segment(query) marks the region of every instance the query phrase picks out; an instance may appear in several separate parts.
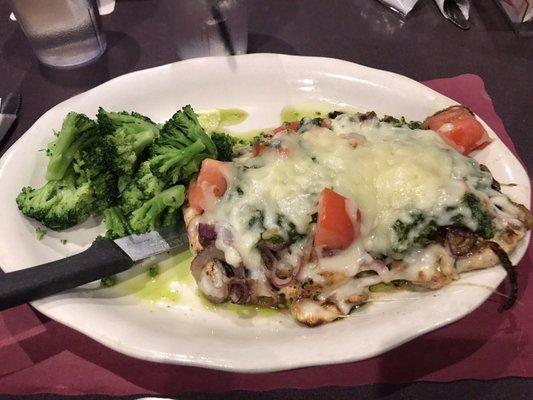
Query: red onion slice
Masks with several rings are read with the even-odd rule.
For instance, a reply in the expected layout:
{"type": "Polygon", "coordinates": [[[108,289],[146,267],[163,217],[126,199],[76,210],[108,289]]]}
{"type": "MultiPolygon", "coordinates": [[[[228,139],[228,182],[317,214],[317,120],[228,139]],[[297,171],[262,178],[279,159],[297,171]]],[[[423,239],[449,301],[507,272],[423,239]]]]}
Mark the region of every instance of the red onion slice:
{"type": "Polygon", "coordinates": [[[380,278],[384,279],[389,272],[390,272],[388,268],[383,261],[379,260],[380,259],[376,259],[371,262],[371,263],[363,265],[360,269],[361,273],[363,271],[372,271],[376,272],[379,276],[380,278]]]}

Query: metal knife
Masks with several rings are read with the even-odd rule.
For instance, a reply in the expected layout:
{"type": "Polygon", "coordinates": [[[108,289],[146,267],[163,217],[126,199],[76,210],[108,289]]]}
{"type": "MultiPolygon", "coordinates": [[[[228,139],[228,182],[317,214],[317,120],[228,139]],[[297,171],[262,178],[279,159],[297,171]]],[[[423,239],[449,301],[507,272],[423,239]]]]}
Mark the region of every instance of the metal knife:
{"type": "Polygon", "coordinates": [[[0,106],[0,141],[2,140],[9,130],[13,122],[16,120],[18,113],[20,107],[21,97],[18,93],[10,92],[6,97],[1,99],[0,106]]]}
{"type": "Polygon", "coordinates": [[[78,254],[45,264],[7,273],[0,277],[0,310],[52,295],[93,281],[125,271],[138,262],[145,260],[149,261],[156,256],[168,252],[173,249],[187,246],[188,242],[186,231],[182,222],[178,227],[166,228],[139,235],[133,235],[113,240],[106,238],[97,238],[88,249],[78,254]]]}

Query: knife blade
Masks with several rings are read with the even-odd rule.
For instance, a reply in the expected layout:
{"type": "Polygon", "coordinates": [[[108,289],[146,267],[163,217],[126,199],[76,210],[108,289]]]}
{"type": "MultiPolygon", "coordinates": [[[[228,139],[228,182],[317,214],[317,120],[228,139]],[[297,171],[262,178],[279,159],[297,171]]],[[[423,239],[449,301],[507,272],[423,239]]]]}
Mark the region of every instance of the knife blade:
{"type": "Polygon", "coordinates": [[[20,108],[21,98],[20,94],[14,92],[10,92],[6,97],[1,99],[0,104],[0,141],[3,139],[9,130],[12,124],[16,119],[20,108]]]}
{"type": "Polygon", "coordinates": [[[140,261],[145,261],[148,266],[157,256],[175,249],[185,248],[189,242],[183,221],[177,227],[165,228],[139,235],[133,235],[113,240],[106,238],[97,238],[87,250],[78,254],[59,260],[5,274],[0,277],[0,310],[8,308],[55,294],[109,276],[125,271],[140,261]]]}
{"type": "Polygon", "coordinates": [[[14,92],[10,92],[6,97],[1,100],[0,105],[0,114],[8,114],[17,115],[20,108],[21,98],[20,94],[14,92]]]}

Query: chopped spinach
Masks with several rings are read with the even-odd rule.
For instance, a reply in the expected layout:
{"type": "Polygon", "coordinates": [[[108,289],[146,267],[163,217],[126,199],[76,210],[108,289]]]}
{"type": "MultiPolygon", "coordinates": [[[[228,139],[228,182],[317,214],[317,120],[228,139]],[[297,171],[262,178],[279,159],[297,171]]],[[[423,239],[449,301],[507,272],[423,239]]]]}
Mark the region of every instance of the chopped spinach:
{"type": "Polygon", "coordinates": [[[251,218],[249,219],[248,226],[251,228],[258,224],[261,229],[264,229],[264,215],[262,211],[260,210],[255,210],[252,214],[251,218]]]}
{"type": "Polygon", "coordinates": [[[271,236],[267,239],[265,239],[266,241],[276,245],[281,245],[286,243],[286,239],[284,238],[280,235],[274,235],[272,236],[271,236]]]}
{"type": "Polygon", "coordinates": [[[283,231],[287,232],[288,239],[288,243],[291,244],[295,243],[303,239],[306,235],[299,232],[298,231],[294,223],[288,220],[286,216],[282,214],[277,214],[277,224],[281,229],[283,231]]]}
{"type": "Polygon", "coordinates": [[[410,121],[408,122],[403,115],[400,119],[387,115],[386,115],[379,121],[392,124],[395,127],[402,127],[406,126],[410,129],[414,130],[415,129],[424,129],[423,122],[417,121],[410,121]]]}
{"type": "Polygon", "coordinates": [[[394,249],[395,252],[400,253],[404,252],[416,244],[416,238],[414,239],[410,238],[409,235],[412,230],[419,227],[426,219],[424,215],[420,212],[417,212],[411,215],[411,222],[405,222],[401,220],[396,220],[392,228],[396,235],[397,239],[394,249]]]}
{"type": "Polygon", "coordinates": [[[411,121],[407,123],[408,127],[413,130],[416,129],[428,129],[426,128],[425,128],[423,122],[417,121],[411,121]]]}
{"type": "Polygon", "coordinates": [[[344,114],[344,112],[338,111],[332,111],[334,112],[329,112],[328,114],[328,118],[333,119],[334,119],[340,115],[344,114]]]}
{"type": "MultiPolygon", "coordinates": [[[[396,236],[396,242],[393,250],[397,253],[402,253],[414,247],[425,247],[438,238],[439,230],[440,227],[433,216],[429,215],[425,215],[421,212],[416,212],[412,214],[409,223],[398,219],[393,225],[393,230],[396,236]]],[[[472,218],[477,224],[476,233],[485,239],[489,239],[493,237],[495,228],[492,218],[479,198],[474,194],[469,192],[465,194],[462,200],[462,204],[470,210],[472,218]]],[[[458,207],[447,207],[445,211],[450,212],[457,209],[457,213],[450,218],[451,224],[447,225],[467,230],[469,230],[465,222],[465,215],[461,214],[458,207]]]]}
{"type": "Polygon", "coordinates": [[[489,239],[493,237],[495,232],[494,231],[495,229],[493,221],[485,206],[483,205],[481,201],[475,194],[471,193],[465,193],[462,201],[470,210],[472,214],[472,218],[477,222],[477,226],[476,232],[485,239],[489,239]]]}
{"type": "Polygon", "coordinates": [[[313,126],[321,126],[323,120],[324,119],[319,117],[313,118],[305,117],[300,120],[298,127],[300,131],[305,131],[309,129],[313,126]]]}

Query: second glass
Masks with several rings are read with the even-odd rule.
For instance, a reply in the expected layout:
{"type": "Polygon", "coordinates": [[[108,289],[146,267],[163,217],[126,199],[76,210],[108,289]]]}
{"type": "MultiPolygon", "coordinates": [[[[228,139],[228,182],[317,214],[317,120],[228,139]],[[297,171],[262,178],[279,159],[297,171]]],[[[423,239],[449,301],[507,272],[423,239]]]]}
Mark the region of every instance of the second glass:
{"type": "Polygon", "coordinates": [[[247,34],[247,0],[180,0],[175,3],[175,25],[177,37],[177,48],[179,57],[183,59],[207,56],[222,56],[230,54],[225,42],[223,30],[226,29],[227,35],[235,54],[245,54],[247,50],[248,39],[247,34]]]}

